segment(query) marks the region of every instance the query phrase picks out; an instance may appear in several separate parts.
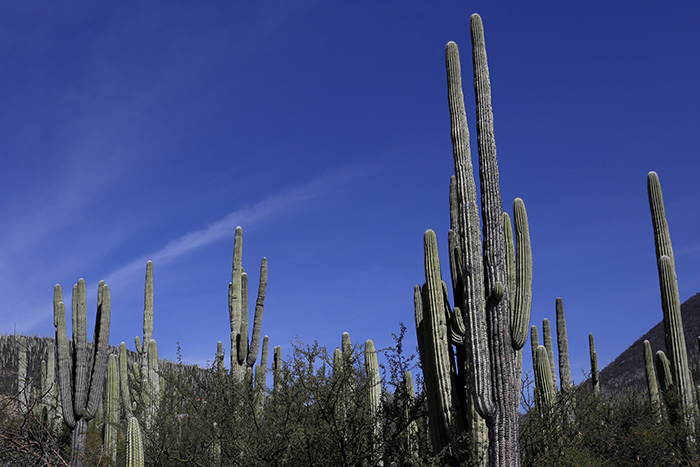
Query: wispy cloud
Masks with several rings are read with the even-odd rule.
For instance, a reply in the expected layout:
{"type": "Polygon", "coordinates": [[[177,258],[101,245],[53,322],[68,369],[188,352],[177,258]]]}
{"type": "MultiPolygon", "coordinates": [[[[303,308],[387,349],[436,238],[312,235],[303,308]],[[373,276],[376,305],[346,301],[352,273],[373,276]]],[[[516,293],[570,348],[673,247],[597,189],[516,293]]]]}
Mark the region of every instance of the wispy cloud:
{"type": "Polygon", "coordinates": [[[138,273],[149,259],[160,266],[170,263],[185,255],[219,240],[232,236],[236,227],[240,225],[250,229],[258,226],[284,213],[308,207],[311,201],[325,199],[334,191],[344,188],[347,182],[357,177],[365,167],[355,167],[350,169],[344,168],[324,173],[304,184],[272,195],[251,206],[246,206],[229,213],[217,221],[204,228],[184,234],[150,255],[137,258],[107,275],[105,281],[111,285],[124,284],[140,276],[138,273]]]}

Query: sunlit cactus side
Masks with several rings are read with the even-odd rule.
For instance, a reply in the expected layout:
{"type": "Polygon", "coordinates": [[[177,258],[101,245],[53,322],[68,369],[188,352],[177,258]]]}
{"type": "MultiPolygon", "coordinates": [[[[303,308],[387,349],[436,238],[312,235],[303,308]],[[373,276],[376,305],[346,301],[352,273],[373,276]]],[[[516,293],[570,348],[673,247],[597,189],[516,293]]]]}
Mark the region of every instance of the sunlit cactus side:
{"type": "Polygon", "coordinates": [[[84,463],[88,421],[95,417],[101,400],[107,366],[110,313],[110,289],[102,280],[98,288],[97,309],[92,356],[90,355],[87,339],[87,319],[85,281],[81,278],[73,288],[72,307],[73,351],[71,356],[66,331],[65,307],[60,285],[56,285],[54,291],[54,323],[56,331],[56,346],[58,358],[58,378],[64,421],[71,432],[71,457],[70,466],[75,467],[82,467],[84,463]]]}
{"type": "MultiPolygon", "coordinates": [[[[381,395],[382,389],[376,349],[373,340],[369,339],[365,342],[364,355],[365,370],[367,377],[367,385],[369,405],[369,412],[372,428],[371,438],[374,452],[374,457],[381,457],[378,452],[380,444],[379,439],[381,435],[380,413],[381,403],[381,395]]],[[[376,465],[383,465],[382,461],[378,460],[376,465]]]]}
{"type": "Polygon", "coordinates": [[[539,340],[538,331],[536,325],[532,325],[530,328],[531,353],[532,360],[534,363],[536,356],[536,350],[539,346],[539,340]]]}
{"type": "Polygon", "coordinates": [[[599,374],[597,354],[595,348],[594,337],[592,333],[589,333],[589,349],[591,369],[591,378],[592,390],[594,395],[600,395],[600,389],[599,374]]]}
{"type": "Polygon", "coordinates": [[[126,457],[126,467],[144,467],[144,454],[142,438],[140,426],[137,418],[132,415],[127,417],[126,457]]]}
{"type": "Polygon", "coordinates": [[[17,399],[19,404],[19,409],[22,414],[27,413],[29,408],[29,396],[31,392],[30,383],[27,377],[27,346],[26,337],[20,335],[17,340],[19,349],[18,356],[18,371],[17,373],[18,395],[17,399]]]}
{"type": "Polygon", "coordinates": [[[426,282],[422,292],[414,290],[414,296],[422,296],[421,300],[416,299],[416,325],[428,400],[431,438],[435,452],[450,446],[449,455],[458,462],[468,462],[469,450],[464,435],[470,409],[459,406],[465,401],[487,422],[489,436],[489,462],[492,467],[519,465],[519,409],[521,382],[517,374],[518,353],[525,344],[529,324],[531,291],[531,258],[525,209],[520,199],[514,203],[517,250],[514,287],[504,235],[503,213],[495,145],[489,76],[481,18],[474,14],[471,18],[471,29],[477,114],[477,138],[481,195],[481,218],[483,222],[483,249],[482,232],[462,88],[459,54],[456,44],[450,42],[446,48],[448,92],[455,173],[454,188],[450,197],[451,205],[450,260],[454,261],[453,288],[460,289],[455,292],[455,307],[452,311],[446,303],[439,269],[429,267],[427,259],[432,249],[432,231],[425,232],[426,282]],[[456,371],[450,369],[452,344],[456,345],[456,371]],[[461,313],[465,331],[461,340],[459,330],[457,313],[461,313]],[[460,381],[455,382],[455,372],[460,381]]]}
{"type": "Polygon", "coordinates": [[[548,352],[544,346],[540,345],[537,349],[534,363],[535,375],[535,398],[537,402],[537,406],[538,412],[541,416],[545,417],[551,414],[552,407],[556,399],[557,392],[551,376],[551,367],[549,364],[548,352]]]}
{"type": "MultiPolygon", "coordinates": [[[[140,403],[137,398],[140,391],[134,391],[133,397],[130,388],[130,384],[128,368],[128,361],[126,344],[123,341],[120,345],[119,362],[119,380],[120,394],[126,415],[129,416],[133,416],[140,403]]],[[[138,365],[134,367],[138,370],[138,365]]],[[[131,382],[139,381],[135,379],[131,382]]]]}
{"type": "MultiPolygon", "coordinates": [[[[429,431],[434,451],[445,454],[444,462],[449,462],[451,458],[462,463],[467,460],[468,452],[464,441],[458,444],[461,436],[465,431],[464,422],[458,403],[456,375],[451,347],[448,341],[448,317],[452,314],[443,289],[436,235],[434,231],[428,229],[424,235],[424,262],[426,282],[420,291],[417,286],[414,296],[416,327],[427,399],[429,418],[429,431]]],[[[461,313],[457,308],[456,313],[461,313]]]]}
{"type": "Polygon", "coordinates": [[[153,420],[157,415],[159,411],[160,401],[160,390],[161,392],[157,343],[155,339],[151,339],[148,347],[147,356],[148,358],[147,373],[144,378],[142,373],[142,381],[147,381],[146,387],[142,387],[143,396],[148,402],[145,408],[147,415],[145,419],[147,428],[150,428],[153,420]]]}
{"type": "Polygon", "coordinates": [[[674,257],[659,178],[655,172],[649,172],[647,179],[648,197],[651,212],[662,304],[665,344],[669,357],[674,388],[678,392],[679,408],[684,415],[684,420],[690,434],[694,432],[694,417],[697,413],[697,401],[695,395],[695,390],[689,366],[681,314],[680,301],[676,276],[674,257]]]}
{"type": "Polygon", "coordinates": [[[555,388],[557,384],[556,381],[555,365],[554,361],[553,344],[551,333],[551,326],[549,321],[546,317],[543,321],[543,344],[547,352],[550,364],[550,372],[555,388]]]}
{"type": "Polygon", "coordinates": [[[242,228],[238,226],[235,233],[232,272],[232,279],[229,285],[228,299],[229,307],[231,350],[230,357],[231,373],[236,381],[243,381],[248,370],[253,370],[256,361],[260,342],[260,337],[267,283],[267,261],[264,257],[261,263],[259,283],[251,339],[248,343],[248,293],[247,278],[242,265],[242,228]]]}
{"type": "Polygon", "coordinates": [[[660,399],[655,368],[654,367],[654,358],[650,342],[648,340],[644,340],[643,345],[644,352],[645,372],[650,402],[654,411],[660,415],[660,399]]]}
{"type": "Polygon", "coordinates": [[[116,354],[109,354],[108,364],[106,396],[106,414],[103,435],[103,444],[106,457],[111,460],[112,465],[116,465],[117,459],[117,442],[119,426],[119,380],[117,358],[116,354]]]}
{"type": "Polygon", "coordinates": [[[570,365],[568,341],[565,316],[564,311],[563,301],[560,297],[555,300],[557,341],[558,346],[559,366],[560,388],[562,393],[567,392],[573,388],[573,384],[570,365]]]}
{"type": "Polygon", "coordinates": [[[662,395],[667,408],[670,420],[673,424],[679,422],[679,417],[677,399],[673,393],[674,386],[672,372],[670,363],[665,353],[661,349],[655,353],[655,366],[661,395],[662,395]]]}

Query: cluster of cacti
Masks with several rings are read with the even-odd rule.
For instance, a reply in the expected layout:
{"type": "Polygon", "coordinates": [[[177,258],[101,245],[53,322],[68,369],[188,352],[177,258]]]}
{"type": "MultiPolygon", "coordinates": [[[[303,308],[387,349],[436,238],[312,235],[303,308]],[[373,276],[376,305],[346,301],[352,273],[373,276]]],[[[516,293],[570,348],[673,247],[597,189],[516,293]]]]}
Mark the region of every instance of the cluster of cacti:
{"type": "Polygon", "coordinates": [[[89,352],[87,338],[87,319],[85,281],[81,279],[73,286],[72,306],[73,352],[70,354],[66,331],[65,307],[60,285],[56,285],[54,291],[54,323],[56,331],[56,351],[58,358],[58,381],[64,422],[72,433],[70,466],[75,467],[82,467],[84,459],[88,421],[95,417],[101,400],[107,366],[107,348],[109,336],[110,314],[110,289],[102,280],[98,288],[97,309],[92,356],[89,352]]]}
{"type": "Polygon", "coordinates": [[[517,257],[505,231],[494,136],[489,76],[481,17],[472,15],[471,30],[477,115],[477,139],[481,193],[481,217],[483,221],[483,249],[476,188],[472,167],[457,45],[451,42],[446,46],[446,59],[455,173],[455,180],[451,185],[450,207],[451,217],[449,244],[455,309],[450,308],[440,272],[435,235],[430,229],[424,236],[426,284],[415,292],[417,334],[428,399],[431,439],[435,450],[458,462],[483,462],[479,425],[485,421],[488,431],[489,464],[493,466],[519,465],[518,418],[520,387],[521,350],[526,341],[530,315],[532,270],[526,212],[521,199],[514,202],[517,257]]]}
{"type": "Polygon", "coordinates": [[[259,284],[252,331],[250,342],[248,340],[248,330],[249,326],[248,315],[249,311],[248,296],[248,277],[242,266],[242,228],[238,226],[235,233],[232,273],[232,279],[229,285],[228,299],[229,307],[231,351],[230,356],[231,373],[237,381],[242,381],[248,372],[252,373],[257,357],[260,341],[260,337],[267,283],[267,261],[264,257],[261,263],[259,284]]]}
{"type": "MultiPolygon", "coordinates": [[[[680,307],[680,301],[674,261],[674,257],[659,178],[653,170],[647,177],[647,188],[654,235],[655,250],[660,287],[665,343],[668,356],[660,349],[656,354],[656,370],[660,387],[668,406],[670,415],[674,422],[683,422],[688,434],[687,444],[694,442],[695,420],[698,410],[698,403],[689,365],[680,307]]],[[[653,370],[648,363],[652,348],[645,342],[644,347],[645,361],[649,391],[652,404],[658,403],[658,394],[651,375],[653,370]]]]}

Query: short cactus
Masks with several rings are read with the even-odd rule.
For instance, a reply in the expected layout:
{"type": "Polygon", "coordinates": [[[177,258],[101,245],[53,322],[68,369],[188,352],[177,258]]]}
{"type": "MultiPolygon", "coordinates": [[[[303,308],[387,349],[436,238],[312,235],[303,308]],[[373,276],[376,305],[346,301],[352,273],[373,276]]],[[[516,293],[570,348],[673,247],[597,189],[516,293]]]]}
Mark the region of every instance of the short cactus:
{"type": "Polygon", "coordinates": [[[126,457],[126,467],[144,467],[144,455],[142,438],[140,426],[137,418],[132,415],[127,417],[126,457]]]}
{"type": "MultiPolygon", "coordinates": [[[[381,429],[379,413],[381,406],[381,394],[382,390],[376,349],[372,340],[368,339],[365,344],[364,355],[366,375],[367,375],[367,385],[370,414],[370,419],[373,427],[371,437],[376,457],[379,444],[379,438],[381,433],[381,429]]],[[[380,459],[376,465],[384,465],[380,459]]]]}
{"type": "Polygon", "coordinates": [[[551,413],[552,407],[556,399],[557,395],[556,387],[553,382],[551,374],[551,366],[549,362],[548,352],[544,346],[541,345],[537,347],[534,364],[535,374],[535,396],[538,413],[543,417],[548,417],[551,413]]]}
{"type": "Polygon", "coordinates": [[[553,343],[551,333],[551,328],[549,320],[546,317],[543,321],[543,344],[546,350],[549,359],[550,367],[550,373],[555,387],[557,386],[556,379],[555,365],[554,360],[553,343]]]}

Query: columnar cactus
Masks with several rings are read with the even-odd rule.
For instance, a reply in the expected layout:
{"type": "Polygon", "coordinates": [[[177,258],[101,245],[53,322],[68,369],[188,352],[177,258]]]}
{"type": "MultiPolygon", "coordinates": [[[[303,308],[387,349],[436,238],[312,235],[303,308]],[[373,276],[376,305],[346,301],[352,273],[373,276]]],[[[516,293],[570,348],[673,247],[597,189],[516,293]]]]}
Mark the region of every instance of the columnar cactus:
{"type": "MultiPolygon", "coordinates": [[[[376,349],[372,340],[368,339],[365,344],[364,354],[365,368],[367,379],[368,395],[370,415],[370,419],[373,426],[371,436],[375,456],[378,456],[379,439],[381,432],[379,413],[381,405],[381,390],[382,390],[376,349]]],[[[384,465],[380,459],[376,465],[384,465]]]]}
{"type": "Polygon", "coordinates": [[[139,397],[142,408],[141,417],[147,429],[151,426],[152,419],[158,411],[160,396],[160,391],[157,346],[156,342],[153,338],[154,303],[153,298],[153,267],[152,262],[148,260],[146,268],[144,296],[143,343],[137,335],[135,341],[136,349],[140,357],[139,381],[137,382],[140,393],[139,397]]]}
{"type": "Polygon", "coordinates": [[[476,411],[487,423],[489,435],[489,462],[492,467],[519,465],[518,424],[521,381],[517,374],[518,352],[525,344],[529,322],[531,298],[531,260],[524,204],[519,199],[514,203],[516,235],[518,249],[515,286],[509,273],[507,248],[504,237],[503,215],[493,125],[488,67],[481,18],[474,14],[471,18],[471,30],[477,115],[477,138],[481,195],[481,215],[483,222],[483,247],[476,188],[474,179],[461,81],[459,54],[456,44],[450,42],[446,48],[448,91],[455,172],[455,187],[451,202],[450,260],[455,261],[453,283],[461,285],[462,293],[455,294],[456,305],[454,313],[448,309],[442,294],[441,280],[429,265],[434,235],[431,231],[425,233],[427,289],[423,291],[422,319],[417,311],[418,335],[429,403],[430,425],[434,447],[452,445],[452,456],[461,462],[466,449],[458,443],[468,417],[459,402],[471,396],[476,411]],[[456,342],[459,386],[452,375],[456,373],[451,366],[446,322],[456,322],[459,312],[465,325],[465,335],[462,343],[456,342]]]}
{"type": "Polygon", "coordinates": [[[566,323],[563,304],[563,300],[559,297],[557,298],[555,303],[556,313],[556,323],[558,350],[559,364],[560,389],[562,393],[567,392],[573,388],[573,384],[570,367],[567,332],[566,327],[566,323]]]}
{"type": "Polygon", "coordinates": [[[47,360],[42,362],[41,391],[42,401],[42,405],[46,410],[46,417],[49,429],[52,434],[57,434],[60,422],[59,418],[58,391],[56,387],[55,367],[56,369],[55,345],[49,345],[47,348],[47,360]]]}
{"type": "Polygon", "coordinates": [[[592,333],[589,333],[589,347],[591,370],[591,378],[592,390],[595,395],[600,394],[600,390],[599,375],[597,355],[595,348],[594,337],[592,333]]]}
{"type": "Polygon", "coordinates": [[[141,431],[137,418],[132,415],[127,417],[128,420],[127,425],[126,450],[126,467],[144,467],[144,455],[141,431]]]}
{"type": "Polygon", "coordinates": [[[228,297],[231,334],[231,352],[230,356],[231,372],[236,381],[242,381],[248,369],[253,370],[256,360],[260,342],[260,335],[263,316],[265,295],[267,284],[267,261],[264,257],[261,263],[259,284],[251,339],[248,343],[248,296],[247,277],[242,266],[242,229],[239,225],[236,229],[234,244],[234,251],[232,271],[232,279],[229,285],[229,292],[228,297]]]}
{"type": "Polygon", "coordinates": [[[19,409],[21,413],[27,413],[29,408],[30,382],[27,377],[27,344],[25,336],[20,335],[17,340],[19,349],[18,356],[18,370],[17,374],[18,394],[19,409]]]}
{"type": "Polygon", "coordinates": [[[689,433],[694,432],[694,417],[698,409],[693,382],[689,367],[680,308],[680,301],[676,276],[674,258],[668,225],[666,218],[659,178],[655,172],[649,172],[647,179],[648,196],[651,211],[662,304],[664,332],[666,349],[669,356],[673,385],[678,394],[679,409],[684,415],[684,422],[688,428],[689,433]]]}
{"type": "Polygon", "coordinates": [[[110,289],[102,280],[98,288],[97,309],[92,356],[89,353],[87,335],[86,297],[84,280],[80,279],[73,287],[72,308],[73,350],[71,356],[66,331],[65,307],[60,285],[56,285],[54,291],[54,323],[56,331],[56,352],[58,356],[58,381],[62,403],[63,419],[72,433],[70,466],[75,467],[83,467],[88,421],[95,417],[101,400],[107,367],[107,363],[110,316],[110,289]]]}
{"type": "Polygon", "coordinates": [[[223,343],[220,341],[217,342],[216,366],[216,367],[218,374],[224,374],[225,370],[224,363],[224,358],[223,343]]]}
{"type": "Polygon", "coordinates": [[[553,347],[553,343],[551,333],[551,326],[549,321],[546,317],[543,321],[543,344],[546,350],[549,359],[552,378],[555,388],[556,386],[556,376],[554,358],[553,347]]]}
{"type": "Polygon", "coordinates": [[[416,439],[418,432],[418,427],[416,421],[412,419],[411,413],[415,402],[415,391],[412,373],[407,370],[404,374],[403,385],[405,399],[404,412],[404,418],[407,425],[405,439],[405,448],[410,457],[415,460],[417,453],[416,439]]]}
{"type": "Polygon", "coordinates": [[[273,390],[277,391],[281,390],[282,384],[282,376],[281,372],[282,368],[282,363],[281,346],[275,346],[273,353],[273,361],[272,365],[273,377],[273,390]]]}
{"type": "Polygon", "coordinates": [[[650,402],[654,411],[660,415],[660,400],[656,374],[654,367],[654,359],[650,343],[648,340],[644,340],[643,344],[644,352],[645,370],[650,402]]]}
{"type": "Polygon", "coordinates": [[[110,354],[108,362],[107,379],[106,415],[105,420],[103,436],[103,444],[106,458],[111,459],[112,465],[116,465],[117,459],[117,442],[119,426],[119,380],[117,358],[116,354],[110,354]]]}
{"type": "Polygon", "coordinates": [[[551,366],[549,362],[548,352],[544,346],[540,345],[537,348],[534,361],[535,377],[535,396],[538,413],[543,417],[550,415],[552,407],[556,399],[557,392],[551,376],[551,366]]]}

